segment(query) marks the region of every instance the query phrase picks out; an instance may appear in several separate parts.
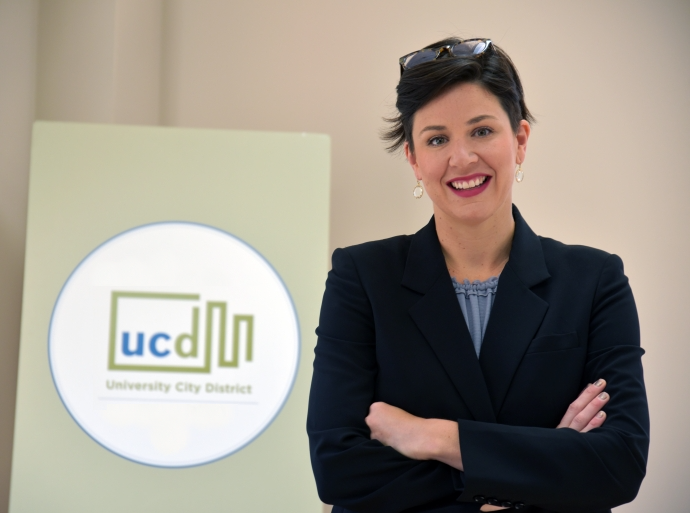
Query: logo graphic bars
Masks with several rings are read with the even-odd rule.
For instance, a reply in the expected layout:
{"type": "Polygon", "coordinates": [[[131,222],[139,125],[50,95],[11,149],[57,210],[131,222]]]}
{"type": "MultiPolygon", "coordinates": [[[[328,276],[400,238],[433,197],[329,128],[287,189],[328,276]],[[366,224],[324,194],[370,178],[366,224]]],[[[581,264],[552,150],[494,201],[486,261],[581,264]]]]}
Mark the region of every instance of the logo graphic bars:
{"type": "Polygon", "coordinates": [[[183,294],[113,291],[111,295],[108,369],[118,371],[139,371],[211,373],[211,364],[214,333],[218,341],[217,367],[239,367],[241,341],[244,341],[244,361],[251,362],[253,358],[254,315],[233,315],[232,342],[229,353],[226,341],[227,323],[227,302],[212,301],[206,302],[204,344],[200,347],[199,342],[200,308],[183,302],[200,301],[200,294],[183,294]],[[186,312],[191,318],[191,328],[174,336],[157,328],[147,334],[146,330],[132,329],[132,325],[143,318],[161,319],[161,305],[164,317],[181,317],[186,312]],[[130,306],[130,321],[124,329],[117,328],[121,322],[122,306],[130,306]],[[146,312],[146,306],[152,306],[151,301],[170,301],[172,305],[178,307],[167,313],[165,305],[153,304],[158,309],[146,312]],[[125,300],[136,300],[134,306],[125,300]],[[179,306],[187,307],[180,310],[179,306]]]}

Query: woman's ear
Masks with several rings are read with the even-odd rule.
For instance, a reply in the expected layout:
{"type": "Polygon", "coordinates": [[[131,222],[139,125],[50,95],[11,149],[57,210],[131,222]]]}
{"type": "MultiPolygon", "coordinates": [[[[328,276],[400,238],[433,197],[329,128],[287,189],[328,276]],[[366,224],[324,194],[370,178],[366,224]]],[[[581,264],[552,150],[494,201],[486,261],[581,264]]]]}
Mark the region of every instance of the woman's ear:
{"type": "Polygon", "coordinates": [[[529,123],[525,120],[521,120],[516,134],[517,148],[516,163],[520,163],[524,162],[526,154],[527,144],[531,131],[531,127],[529,123]]]}
{"type": "Polygon", "coordinates": [[[411,166],[414,172],[416,179],[419,180],[421,179],[418,172],[418,165],[416,160],[416,156],[410,147],[409,143],[406,141],[403,146],[405,156],[408,162],[411,166]]]}

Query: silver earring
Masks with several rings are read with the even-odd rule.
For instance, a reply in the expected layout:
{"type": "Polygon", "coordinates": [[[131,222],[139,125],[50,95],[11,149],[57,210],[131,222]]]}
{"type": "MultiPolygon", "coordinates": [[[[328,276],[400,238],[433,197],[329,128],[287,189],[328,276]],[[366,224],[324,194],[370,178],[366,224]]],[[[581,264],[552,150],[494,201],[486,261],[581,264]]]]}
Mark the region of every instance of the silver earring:
{"type": "Polygon", "coordinates": [[[524,172],[522,171],[521,164],[519,164],[515,172],[515,178],[516,182],[520,183],[523,181],[524,177],[524,172]]]}
{"type": "Polygon", "coordinates": [[[424,190],[422,186],[421,185],[419,180],[417,180],[417,183],[413,190],[413,194],[414,198],[419,199],[423,196],[424,192],[424,190]]]}

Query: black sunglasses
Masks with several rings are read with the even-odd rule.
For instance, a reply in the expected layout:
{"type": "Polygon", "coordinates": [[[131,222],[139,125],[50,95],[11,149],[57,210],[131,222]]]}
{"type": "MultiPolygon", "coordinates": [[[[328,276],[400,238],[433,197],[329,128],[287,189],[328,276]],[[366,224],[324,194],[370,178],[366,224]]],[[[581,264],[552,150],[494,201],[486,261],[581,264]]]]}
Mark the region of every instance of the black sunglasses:
{"type": "Polygon", "coordinates": [[[474,57],[484,54],[492,45],[491,39],[478,38],[465,40],[458,43],[443,46],[435,48],[427,48],[410,53],[400,58],[399,61],[401,71],[401,75],[406,71],[418,65],[438,59],[444,55],[451,57],[474,57]]]}

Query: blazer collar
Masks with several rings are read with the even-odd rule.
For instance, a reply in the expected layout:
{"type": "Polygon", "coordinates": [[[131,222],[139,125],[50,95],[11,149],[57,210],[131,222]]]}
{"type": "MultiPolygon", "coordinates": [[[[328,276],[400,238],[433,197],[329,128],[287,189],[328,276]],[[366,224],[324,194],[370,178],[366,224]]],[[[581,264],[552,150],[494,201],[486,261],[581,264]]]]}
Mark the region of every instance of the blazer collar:
{"type": "MultiPolygon", "coordinates": [[[[447,269],[436,230],[434,216],[428,224],[416,233],[412,238],[402,282],[404,286],[421,293],[425,293],[442,274],[448,275],[447,269]]],[[[545,261],[539,238],[527,224],[514,204],[512,210],[515,226],[515,230],[509,260],[509,265],[521,281],[528,287],[532,287],[550,277],[545,261]]]]}
{"type": "Polygon", "coordinates": [[[513,206],[515,230],[509,261],[500,277],[496,299],[489,320],[481,351],[481,358],[477,359],[469,332],[456,297],[437,235],[434,218],[412,238],[402,281],[403,285],[423,295],[409,310],[411,317],[436,354],[442,366],[475,419],[486,422],[496,422],[511,381],[526,349],[539,327],[548,307],[547,303],[528,289],[550,277],[544,258],[539,239],[524,221],[517,208],[513,206]]]}
{"type": "Polygon", "coordinates": [[[516,206],[513,205],[512,210],[515,223],[515,231],[509,259],[509,264],[511,268],[522,282],[528,287],[532,287],[545,280],[550,277],[543,254],[541,243],[538,236],[534,233],[524,220],[516,206]]]}

